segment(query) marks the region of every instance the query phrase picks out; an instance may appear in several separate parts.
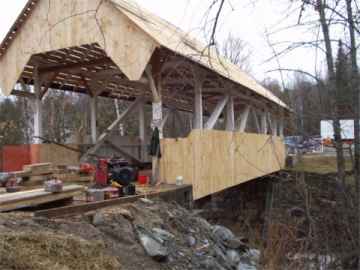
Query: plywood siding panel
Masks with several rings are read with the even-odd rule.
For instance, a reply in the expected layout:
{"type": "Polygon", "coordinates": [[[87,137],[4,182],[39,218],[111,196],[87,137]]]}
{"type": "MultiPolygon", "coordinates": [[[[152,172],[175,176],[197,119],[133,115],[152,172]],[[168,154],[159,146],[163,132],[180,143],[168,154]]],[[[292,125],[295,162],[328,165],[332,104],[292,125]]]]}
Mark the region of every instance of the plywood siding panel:
{"type": "Polygon", "coordinates": [[[281,138],[267,135],[208,130],[194,130],[187,138],[179,140],[171,140],[167,139],[162,141],[163,149],[163,157],[161,161],[163,179],[170,183],[175,183],[176,177],[180,175],[185,176],[186,182],[193,185],[194,198],[198,199],[215,193],[225,189],[280,170],[285,166],[285,147],[281,138]]]}

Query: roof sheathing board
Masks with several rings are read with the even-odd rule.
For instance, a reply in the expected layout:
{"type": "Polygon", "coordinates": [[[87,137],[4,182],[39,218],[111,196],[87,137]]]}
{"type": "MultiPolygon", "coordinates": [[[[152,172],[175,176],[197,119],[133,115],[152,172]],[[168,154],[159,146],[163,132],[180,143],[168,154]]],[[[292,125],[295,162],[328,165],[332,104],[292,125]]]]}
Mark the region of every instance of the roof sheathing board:
{"type": "Polygon", "coordinates": [[[4,95],[10,95],[32,55],[56,51],[61,53],[63,49],[97,43],[116,64],[129,80],[139,80],[155,49],[160,46],[155,40],[136,25],[125,14],[114,8],[112,2],[99,0],[80,0],[50,1],[41,0],[37,4],[32,6],[32,11],[20,25],[17,21],[14,25],[19,27],[13,34],[4,41],[2,45],[12,43],[4,51],[0,58],[0,70],[7,70],[7,73],[0,73],[0,87],[4,95]],[[134,44],[139,45],[134,48],[134,44]]]}
{"type": "Polygon", "coordinates": [[[212,50],[207,50],[204,45],[197,40],[189,36],[189,34],[181,30],[172,24],[145,10],[140,6],[134,2],[129,0],[109,0],[122,12],[126,14],[131,20],[152,37],[157,40],[158,43],[167,48],[218,73],[220,75],[246,87],[269,100],[283,107],[287,108],[287,106],[277,97],[268,90],[263,87],[247,74],[241,71],[238,67],[222,57],[212,50]]]}

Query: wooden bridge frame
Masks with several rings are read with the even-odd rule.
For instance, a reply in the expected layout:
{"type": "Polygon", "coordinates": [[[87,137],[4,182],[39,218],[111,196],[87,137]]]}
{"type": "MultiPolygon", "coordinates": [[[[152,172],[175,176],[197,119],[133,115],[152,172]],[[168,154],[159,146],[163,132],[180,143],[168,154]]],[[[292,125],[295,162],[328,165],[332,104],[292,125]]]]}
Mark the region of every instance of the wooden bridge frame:
{"type": "MultiPolygon", "coordinates": [[[[181,123],[180,111],[193,113],[192,130],[186,139],[180,139],[183,152],[178,152],[179,139],[163,140],[163,158],[160,163],[160,175],[164,181],[173,182],[175,176],[183,176],[195,186],[195,197],[199,198],[207,194],[280,169],[284,163],[284,147],[281,141],[284,131],[284,119],[290,110],[282,101],[235,66],[176,27],[141,8],[130,0],[75,0],[57,1],[29,0],[24,9],[0,46],[0,70],[7,70],[0,73],[0,87],[5,95],[11,94],[31,98],[34,103],[34,136],[42,136],[42,100],[50,88],[90,95],[91,138],[94,146],[87,154],[95,153],[102,144],[109,143],[109,136],[128,115],[137,113],[139,118],[139,135],[144,158],[147,138],[144,112],[145,106],[151,105],[153,109],[152,126],[159,128],[161,136],[171,113],[177,116],[177,122],[181,123]],[[130,105],[102,135],[96,135],[97,118],[97,99],[100,96],[130,101],[130,105]],[[239,160],[238,153],[249,156],[257,171],[253,171],[250,165],[239,160]],[[200,185],[207,185],[206,178],[211,179],[213,188],[206,190],[200,185]],[[215,167],[221,167],[222,174],[214,172],[215,167]],[[242,165],[240,172],[236,169],[239,161],[242,165]],[[204,173],[210,165],[210,176],[204,173]],[[188,177],[188,167],[193,174],[188,177]],[[187,153],[192,156],[187,162],[187,153]],[[224,184],[215,185],[216,180],[224,184]],[[176,155],[183,157],[176,160],[176,155]],[[209,161],[204,155],[209,155],[209,161]]],[[[153,159],[154,167],[159,168],[157,159],[153,159]]]]}

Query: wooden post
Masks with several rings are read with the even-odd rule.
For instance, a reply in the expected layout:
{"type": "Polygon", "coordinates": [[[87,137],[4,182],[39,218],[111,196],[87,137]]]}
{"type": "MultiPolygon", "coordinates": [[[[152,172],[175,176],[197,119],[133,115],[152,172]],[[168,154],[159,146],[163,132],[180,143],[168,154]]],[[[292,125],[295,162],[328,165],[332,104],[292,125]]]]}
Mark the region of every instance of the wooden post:
{"type": "Polygon", "coordinates": [[[91,134],[92,144],[96,144],[97,140],[97,96],[91,96],[90,101],[90,108],[91,126],[91,134]]]}
{"type": "Polygon", "coordinates": [[[284,136],[284,116],[282,112],[280,117],[279,124],[279,135],[282,139],[284,136]]]}
{"type": "Polygon", "coordinates": [[[278,136],[278,121],[275,116],[274,116],[272,120],[272,132],[273,136],[278,136]]]}
{"type": "Polygon", "coordinates": [[[268,120],[267,122],[268,118],[267,115],[268,115],[267,111],[263,111],[261,115],[261,131],[263,134],[267,134],[268,132],[268,124],[267,126],[268,120]]]}
{"type": "Polygon", "coordinates": [[[251,107],[249,106],[251,105],[247,105],[241,115],[240,125],[238,130],[240,131],[238,132],[245,132],[247,125],[248,120],[251,107]]]}
{"type": "Polygon", "coordinates": [[[200,78],[197,78],[195,84],[195,92],[194,117],[194,124],[193,128],[196,129],[203,129],[203,107],[202,88],[202,78],[200,81],[200,78]]]}
{"type": "MultiPolygon", "coordinates": [[[[157,127],[159,130],[160,139],[164,138],[163,137],[163,131],[162,120],[163,116],[162,109],[161,86],[161,82],[160,79],[156,82],[154,78],[153,70],[151,65],[148,65],[148,66],[145,71],[146,74],[149,81],[149,85],[152,92],[153,97],[152,110],[152,126],[153,128],[157,127]]],[[[159,160],[157,156],[153,156],[152,159],[152,184],[154,184],[160,181],[159,176],[159,160]]]]}
{"type": "MultiPolygon", "coordinates": [[[[34,136],[37,137],[42,137],[43,133],[42,124],[42,102],[41,97],[42,93],[41,92],[41,83],[38,68],[35,68],[34,73],[34,82],[35,100],[35,104],[34,125],[34,136]]],[[[34,141],[37,145],[41,143],[41,139],[37,138],[36,137],[34,141]]]]}
{"type": "Polygon", "coordinates": [[[261,130],[258,117],[257,113],[255,108],[252,108],[252,115],[255,123],[256,129],[258,133],[261,133],[261,130]]]}
{"type": "Polygon", "coordinates": [[[234,105],[234,99],[231,95],[230,97],[226,107],[226,130],[229,131],[234,131],[235,129],[235,122],[234,105]]]}
{"type": "Polygon", "coordinates": [[[145,160],[146,154],[146,133],[145,114],[145,103],[143,102],[142,101],[139,105],[138,110],[139,108],[139,136],[141,144],[141,159],[144,160],[145,160]]]}

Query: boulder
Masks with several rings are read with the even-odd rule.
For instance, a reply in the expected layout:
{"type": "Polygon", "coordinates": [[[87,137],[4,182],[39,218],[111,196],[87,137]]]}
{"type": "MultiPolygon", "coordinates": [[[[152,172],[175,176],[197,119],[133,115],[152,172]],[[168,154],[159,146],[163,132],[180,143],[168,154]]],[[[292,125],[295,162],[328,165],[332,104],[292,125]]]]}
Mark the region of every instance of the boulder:
{"type": "Polygon", "coordinates": [[[155,260],[158,261],[164,261],[168,258],[169,253],[168,249],[164,246],[162,244],[153,234],[149,232],[144,228],[140,226],[137,226],[136,229],[140,242],[144,249],[147,254],[155,260]]]}
{"type": "Polygon", "coordinates": [[[152,231],[153,235],[162,243],[165,241],[169,241],[175,238],[175,236],[169,232],[160,228],[153,228],[152,231]]]}
{"type": "Polygon", "coordinates": [[[239,253],[236,250],[230,249],[226,251],[226,255],[228,260],[231,265],[236,266],[240,263],[240,257],[239,253]]]}

